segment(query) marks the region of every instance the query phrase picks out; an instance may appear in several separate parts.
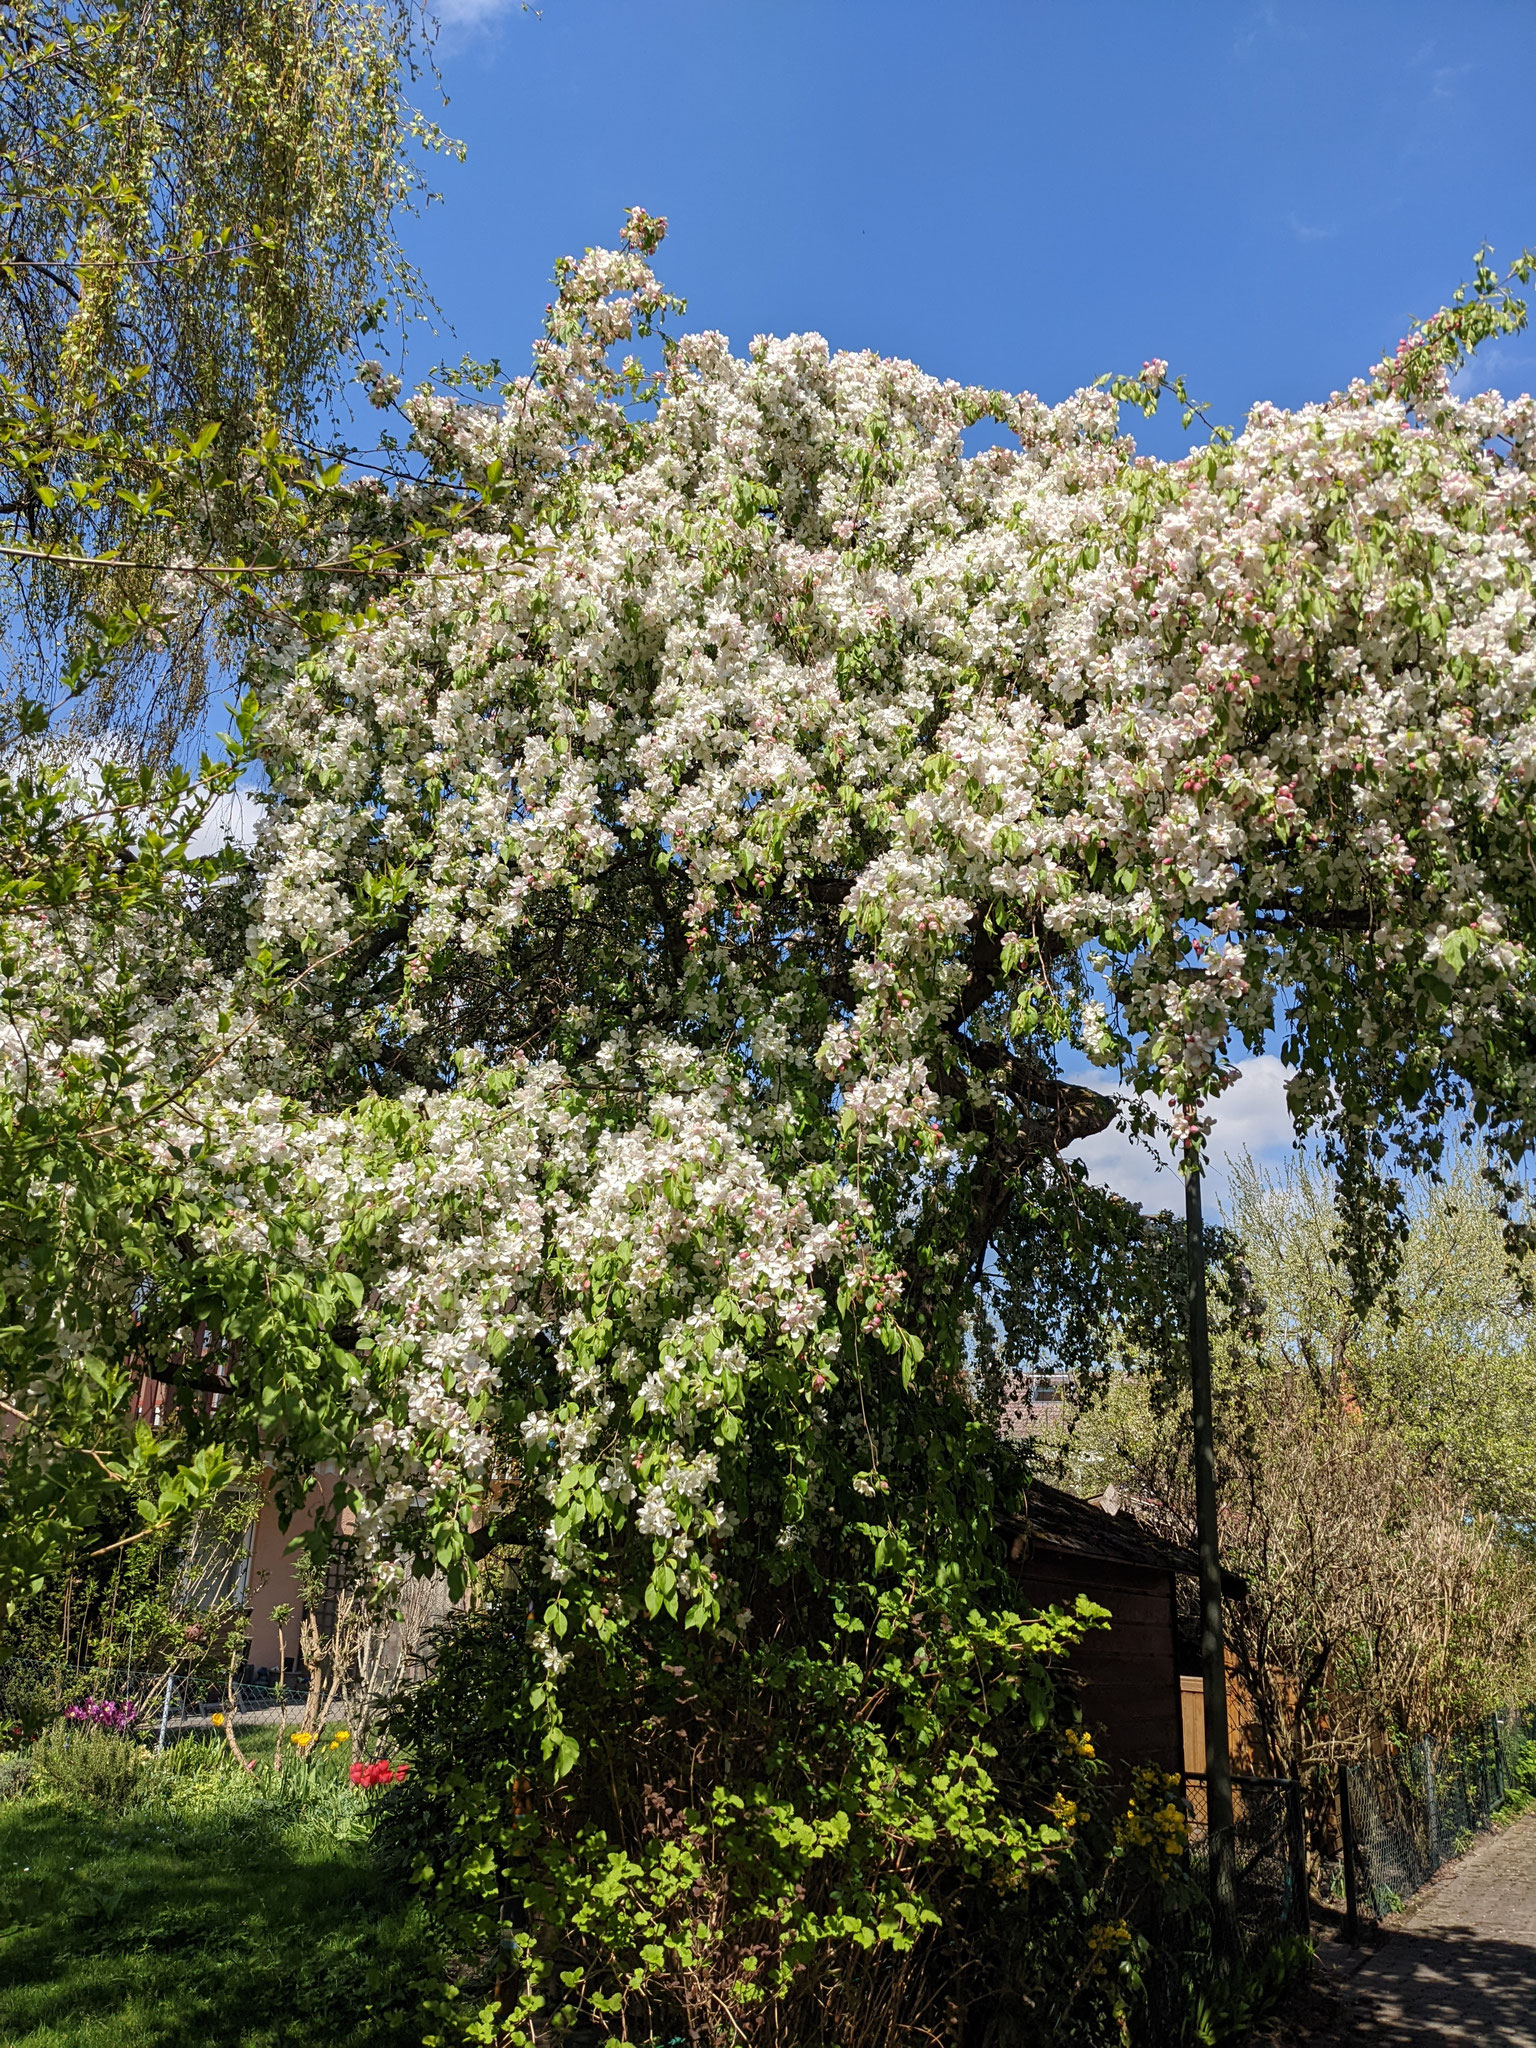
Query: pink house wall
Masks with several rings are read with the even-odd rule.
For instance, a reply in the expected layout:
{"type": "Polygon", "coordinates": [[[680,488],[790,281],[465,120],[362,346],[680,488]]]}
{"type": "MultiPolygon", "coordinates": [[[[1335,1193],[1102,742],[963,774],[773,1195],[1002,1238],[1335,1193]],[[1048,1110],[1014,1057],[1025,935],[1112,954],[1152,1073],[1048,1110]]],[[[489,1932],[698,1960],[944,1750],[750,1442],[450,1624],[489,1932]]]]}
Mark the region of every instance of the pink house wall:
{"type": "MultiPolygon", "coordinates": [[[[249,1665],[276,1670],[279,1660],[278,1628],[271,1618],[273,1608],[284,1604],[292,1608],[291,1618],[283,1625],[283,1648],[288,1659],[295,1659],[299,1646],[299,1620],[305,1607],[291,1544],[312,1526],[316,1510],[330,1494],[333,1481],[325,1480],[285,1530],[280,1527],[276,1507],[266,1502],[251,1532],[246,1599],[251,1613],[249,1665]]],[[[347,1527],[351,1517],[343,1515],[342,1526],[347,1527]]]]}

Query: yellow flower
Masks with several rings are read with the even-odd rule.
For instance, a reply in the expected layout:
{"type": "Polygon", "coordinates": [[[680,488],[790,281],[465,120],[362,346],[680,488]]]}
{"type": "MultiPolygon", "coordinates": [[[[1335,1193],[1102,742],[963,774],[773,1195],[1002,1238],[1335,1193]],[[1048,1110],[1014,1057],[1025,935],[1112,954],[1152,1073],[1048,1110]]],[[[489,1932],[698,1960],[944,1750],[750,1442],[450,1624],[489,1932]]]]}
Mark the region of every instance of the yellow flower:
{"type": "Polygon", "coordinates": [[[302,1749],[307,1748],[316,1738],[312,1732],[297,1731],[290,1735],[290,1742],[302,1749]]]}
{"type": "Polygon", "coordinates": [[[1091,1927],[1088,1938],[1090,1951],[1096,1958],[1116,1947],[1128,1944],[1131,1938],[1130,1930],[1124,1921],[1108,1924],[1101,1923],[1091,1927]]]}
{"type": "Polygon", "coordinates": [[[1170,1801],[1154,1815],[1154,1821],[1162,1835],[1161,1846],[1165,1854],[1172,1856],[1182,1854],[1187,1844],[1187,1822],[1184,1813],[1170,1801]]]}
{"type": "Polygon", "coordinates": [[[333,1745],[347,1742],[350,1738],[349,1730],[344,1729],[337,1730],[333,1738],[333,1745]]]}
{"type": "Polygon", "coordinates": [[[220,1728],[225,1725],[225,1715],[221,1712],[215,1712],[211,1717],[212,1725],[220,1728]]]}

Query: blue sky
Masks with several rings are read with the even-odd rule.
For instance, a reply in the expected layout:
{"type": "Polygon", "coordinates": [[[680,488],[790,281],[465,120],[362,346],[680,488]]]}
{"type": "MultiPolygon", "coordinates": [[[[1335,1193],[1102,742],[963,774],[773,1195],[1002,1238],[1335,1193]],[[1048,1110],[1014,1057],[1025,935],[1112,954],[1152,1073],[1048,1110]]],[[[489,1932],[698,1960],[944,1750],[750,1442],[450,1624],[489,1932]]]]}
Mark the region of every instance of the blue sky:
{"type": "MultiPolygon", "coordinates": [[[[1524,104],[1536,67],[1536,7],[1528,0],[1465,0],[1457,9],[1416,4],[1205,4],[1159,9],[1095,0],[880,0],[546,0],[537,16],[508,0],[439,0],[445,128],[468,144],[468,162],[439,167],[442,195],[406,236],[452,330],[414,344],[409,371],[467,352],[524,370],[557,254],[612,240],[630,203],[671,217],[657,268],[689,302],[688,325],[722,328],[742,350],[755,333],[816,329],[836,345],[910,357],[935,374],[1057,398],[1100,374],[1163,355],[1221,420],[1237,424],[1257,398],[1298,405],[1362,372],[1455,288],[1484,240],[1505,260],[1536,239],[1536,126],[1524,104]]],[[[1219,1117],[1213,1192],[1221,1195],[1223,1148],[1278,1158],[1290,1139],[1278,1060],[1249,1062],[1219,1117]]],[[[1095,1172],[1154,1205],[1178,1201],[1178,1186],[1112,1134],[1089,1147],[1095,1172]]],[[[1536,338],[1518,337],[1487,361],[1487,380],[1522,389],[1536,379],[1536,338]]],[[[1172,456],[1185,444],[1175,413],[1137,430],[1142,446],[1172,456]]]]}
{"type": "MultiPolygon", "coordinates": [[[[614,237],[623,208],[639,202],[673,222],[658,267],[690,301],[689,324],[722,328],[741,349],[756,331],[820,330],[832,343],[910,357],[934,373],[1058,397],[1101,373],[1163,355],[1233,423],[1261,396],[1287,405],[1324,395],[1394,344],[1410,318],[1442,303],[1485,238],[1506,258],[1536,236],[1536,126],[1521,102],[1536,68],[1536,6],[1473,0],[1455,9],[1412,4],[1137,5],[984,0],[547,0],[537,16],[506,0],[441,0],[445,126],[468,144],[468,163],[440,167],[444,200],[412,228],[409,241],[454,329],[440,345],[525,367],[557,254],[614,237]]],[[[1527,384],[1536,373],[1536,344],[1507,346],[1498,381],[1527,384]]],[[[1144,444],[1174,454],[1182,438],[1174,417],[1143,433],[1144,444]]]]}

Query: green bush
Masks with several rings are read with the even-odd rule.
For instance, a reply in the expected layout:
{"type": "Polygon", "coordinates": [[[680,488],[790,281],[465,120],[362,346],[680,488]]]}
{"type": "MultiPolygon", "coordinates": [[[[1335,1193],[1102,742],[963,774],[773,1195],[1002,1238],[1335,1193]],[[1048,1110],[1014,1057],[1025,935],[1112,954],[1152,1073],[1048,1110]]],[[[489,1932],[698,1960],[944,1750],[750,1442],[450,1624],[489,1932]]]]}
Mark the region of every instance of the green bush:
{"type": "Polygon", "coordinates": [[[57,1673],[18,1659],[11,1659],[0,1664],[0,1727],[14,1740],[35,1741],[58,1716],[63,1705],[57,1673]]]}
{"type": "Polygon", "coordinates": [[[435,2006],[448,2039],[534,2039],[563,2005],[568,2025],[641,2040],[689,2036],[690,2010],[730,2013],[721,2037],[861,2048],[874,2041],[964,2040],[968,2048],[1099,2048],[1144,2013],[1150,1919],[1163,1933],[1193,1901],[1177,1784],[1152,1771],[1117,1787],[1080,1731],[1060,1660],[1086,1618],[1030,1621],[1000,1604],[984,1612],[968,1587],[923,1584],[914,1566],[909,1582],[856,1608],[853,1597],[793,1617],[800,1643],[772,1634],[755,1657],[724,1658],[657,1622],[655,1659],[592,1664],[586,1697],[569,1690],[580,1754],[562,1776],[542,1760],[518,1698],[542,1669],[527,1642],[526,1601],[513,1594],[455,1624],[440,1641],[434,1677],[402,1701],[390,1724],[414,1755],[410,1779],[381,1797],[375,1842],[419,1883],[458,1960],[435,2006]],[[531,1987],[522,2012],[507,2013],[522,1985],[531,1987]]]}
{"type": "Polygon", "coordinates": [[[36,1786],[66,1800],[120,1813],[150,1789],[158,1776],[158,1760],[125,1737],[83,1727],[54,1724],[33,1747],[30,1755],[36,1786]]]}
{"type": "Polygon", "coordinates": [[[0,1753],[0,1799],[12,1798],[20,1794],[26,1787],[33,1773],[33,1764],[30,1755],[24,1751],[0,1753]]]}
{"type": "Polygon", "coordinates": [[[1536,1796],[1536,1741],[1525,1737],[1507,1772],[1507,1781],[1511,1788],[1529,1797],[1536,1796]]]}
{"type": "Polygon", "coordinates": [[[1189,1963],[1204,1961],[1196,1944],[1184,1962],[1186,2001],[1180,2027],[1160,2034],[1159,2048],[1223,2048],[1249,2041],[1253,2028],[1271,2016],[1291,1987],[1305,1977],[1312,1958],[1311,1946],[1299,1933],[1282,1937],[1271,1951],[1224,1970],[1212,1961],[1197,1973],[1190,1971],[1189,1963]]]}

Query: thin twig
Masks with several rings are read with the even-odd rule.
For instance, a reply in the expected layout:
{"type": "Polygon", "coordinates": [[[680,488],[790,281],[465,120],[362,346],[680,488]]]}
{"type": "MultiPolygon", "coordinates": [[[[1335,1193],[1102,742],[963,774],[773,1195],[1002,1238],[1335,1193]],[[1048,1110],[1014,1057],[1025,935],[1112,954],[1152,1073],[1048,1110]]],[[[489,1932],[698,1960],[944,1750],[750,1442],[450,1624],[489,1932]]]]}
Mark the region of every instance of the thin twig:
{"type": "Polygon", "coordinates": [[[79,556],[48,549],[23,548],[10,544],[0,544],[0,557],[43,560],[83,568],[123,568],[167,575],[176,574],[194,576],[275,576],[288,574],[369,575],[382,573],[375,566],[341,563],[255,565],[206,563],[180,564],[122,557],[118,555],[79,556]]]}
{"type": "Polygon", "coordinates": [[[92,1558],[101,1557],[123,1549],[149,1537],[162,1533],[171,1526],[171,1518],[164,1518],[131,1535],[87,1553],[92,1558]]]}

